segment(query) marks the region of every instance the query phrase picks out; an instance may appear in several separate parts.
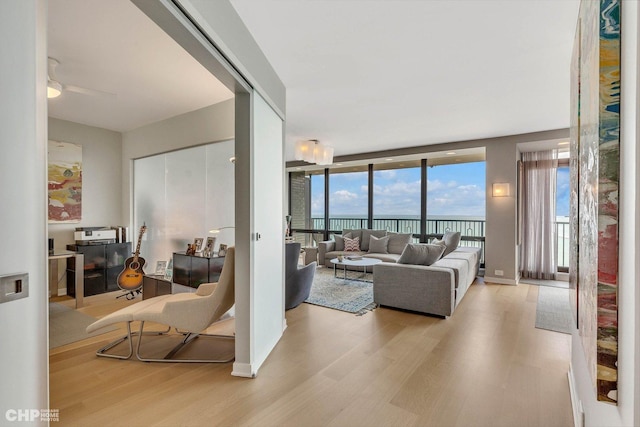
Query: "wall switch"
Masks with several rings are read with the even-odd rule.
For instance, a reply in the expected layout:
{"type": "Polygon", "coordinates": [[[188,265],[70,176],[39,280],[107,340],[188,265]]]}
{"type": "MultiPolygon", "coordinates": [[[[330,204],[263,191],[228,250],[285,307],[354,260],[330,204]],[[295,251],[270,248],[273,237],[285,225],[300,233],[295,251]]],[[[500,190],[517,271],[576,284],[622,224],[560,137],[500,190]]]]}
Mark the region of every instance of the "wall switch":
{"type": "Polygon", "coordinates": [[[6,302],[28,297],[28,293],[29,277],[28,273],[17,273],[19,274],[6,275],[0,276],[0,303],[6,302]]]}
{"type": "Polygon", "coordinates": [[[502,276],[504,275],[504,271],[502,270],[495,270],[494,272],[495,276],[502,276]]]}

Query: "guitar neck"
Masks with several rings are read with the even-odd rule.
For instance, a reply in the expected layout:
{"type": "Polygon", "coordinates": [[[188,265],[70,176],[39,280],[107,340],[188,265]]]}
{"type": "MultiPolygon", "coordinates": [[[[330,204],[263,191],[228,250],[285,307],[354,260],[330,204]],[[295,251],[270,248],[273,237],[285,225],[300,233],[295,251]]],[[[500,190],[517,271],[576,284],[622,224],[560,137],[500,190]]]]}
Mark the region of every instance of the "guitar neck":
{"type": "Polygon", "coordinates": [[[146,225],[143,225],[140,230],[139,237],[138,237],[136,249],[133,255],[133,260],[136,261],[138,260],[140,252],[141,242],[143,235],[146,230],[146,225]]]}

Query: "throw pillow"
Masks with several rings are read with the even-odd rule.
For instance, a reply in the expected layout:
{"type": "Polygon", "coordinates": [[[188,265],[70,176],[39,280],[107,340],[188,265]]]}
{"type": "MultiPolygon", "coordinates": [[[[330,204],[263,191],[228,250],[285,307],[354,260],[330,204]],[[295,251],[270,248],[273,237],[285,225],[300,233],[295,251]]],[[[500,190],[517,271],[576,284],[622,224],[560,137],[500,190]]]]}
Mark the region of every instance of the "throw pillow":
{"type": "Polygon", "coordinates": [[[443,256],[445,256],[454,251],[458,247],[461,237],[461,232],[453,232],[449,231],[444,234],[442,241],[443,240],[446,246],[443,256]]]}
{"type": "Polygon", "coordinates": [[[423,265],[428,266],[433,264],[441,258],[445,249],[444,245],[420,244],[407,244],[400,257],[397,263],[402,264],[423,265]]]}
{"type": "Polygon", "coordinates": [[[382,230],[362,229],[362,236],[360,240],[361,244],[361,251],[370,251],[370,239],[373,235],[378,238],[386,236],[386,230],[382,230]]]}
{"type": "Polygon", "coordinates": [[[354,239],[348,237],[344,237],[344,251],[347,252],[353,251],[357,252],[360,251],[359,237],[352,238],[354,239]]]}
{"type": "Polygon", "coordinates": [[[335,246],[334,251],[344,251],[344,237],[347,237],[351,238],[353,236],[349,233],[345,233],[347,234],[339,235],[335,234],[333,235],[335,242],[335,246]]]}
{"type": "Polygon", "coordinates": [[[411,242],[412,234],[408,233],[409,234],[395,233],[386,233],[389,237],[388,249],[388,253],[397,254],[401,254],[405,248],[405,246],[411,242]]]}
{"type": "Polygon", "coordinates": [[[368,252],[371,253],[388,254],[387,246],[388,248],[389,237],[387,236],[378,238],[372,235],[371,234],[369,244],[369,248],[368,252]]]}
{"type": "Polygon", "coordinates": [[[362,241],[362,229],[343,229],[342,235],[347,237],[354,238],[358,237],[361,243],[362,241]]]}

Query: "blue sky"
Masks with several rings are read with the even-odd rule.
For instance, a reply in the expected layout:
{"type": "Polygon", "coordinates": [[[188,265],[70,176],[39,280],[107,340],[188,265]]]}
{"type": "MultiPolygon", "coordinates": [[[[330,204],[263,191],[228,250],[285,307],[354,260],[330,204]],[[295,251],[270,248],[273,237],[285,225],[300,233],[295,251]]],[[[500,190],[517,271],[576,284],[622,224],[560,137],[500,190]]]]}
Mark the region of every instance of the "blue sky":
{"type": "MultiPolygon", "coordinates": [[[[485,216],[485,162],[468,163],[434,166],[427,169],[428,178],[427,187],[428,216],[485,216]]],[[[374,216],[420,217],[420,167],[413,168],[374,171],[374,216]]],[[[334,174],[330,175],[330,217],[346,216],[367,217],[367,197],[368,191],[367,172],[334,174]]],[[[557,178],[558,182],[557,211],[558,216],[568,216],[569,198],[569,175],[568,168],[559,168],[557,178]]],[[[322,216],[324,212],[324,175],[312,175],[312,217],[322,216]]]]}
{"type": "MultiPolygon", "coordinates": [[[[428,167],[427,199],[429,216],[451,215],[456,216],[485,216],[485,162],[471,163],[428,167]]],[[[420,168],[374,171],[374,216],[420,216],[420,168]]],[[[330,216],[353,215],[367,216],[367,197],[368,191],[367,172],[335,174],[330,175],[330,216]]],[[[323,212],[324,185],[322,176],[313,176],[312,181],[312,216],[321,216],[323,212]]]]}
{"type": "Polygon", "coordinates": [[[557,175],[557,187],[556,210],[556,216],[569,216],[569,201],[570,193],[569,166],[558,168],[557,175]]]}

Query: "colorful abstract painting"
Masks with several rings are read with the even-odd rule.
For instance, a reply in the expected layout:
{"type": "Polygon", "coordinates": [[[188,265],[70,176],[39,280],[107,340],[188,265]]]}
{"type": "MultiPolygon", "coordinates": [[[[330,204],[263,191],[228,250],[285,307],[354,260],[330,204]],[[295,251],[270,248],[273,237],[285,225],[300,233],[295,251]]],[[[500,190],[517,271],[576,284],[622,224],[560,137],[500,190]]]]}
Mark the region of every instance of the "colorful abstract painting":
{"type": "Polygon", "coordinates": [[[76,223],[81,220],[82,194],[82,146],[65,142],[49,141],[48,146],[48,218],[50,223],[76,223]]]}
{"type": "Polygon", "coordinates": [[[574,48],[574,63],[572,67],[572,157],[580,163],[572,173],[572,202],[576,204],[572,210],[572,257],[571,288],[575,291],[576,301],[577,323],[587,362],[597,393],[598,400],[613,403],[618,401],[617,390],[618,320],[617,309],[618,269],[618,215],[620,104],[620,0],[601,0],[581,2],[577,36],[578,49],[574,48]]]}

